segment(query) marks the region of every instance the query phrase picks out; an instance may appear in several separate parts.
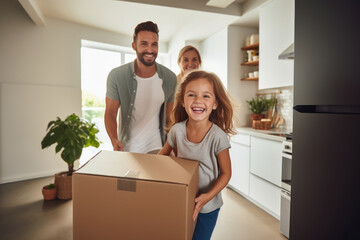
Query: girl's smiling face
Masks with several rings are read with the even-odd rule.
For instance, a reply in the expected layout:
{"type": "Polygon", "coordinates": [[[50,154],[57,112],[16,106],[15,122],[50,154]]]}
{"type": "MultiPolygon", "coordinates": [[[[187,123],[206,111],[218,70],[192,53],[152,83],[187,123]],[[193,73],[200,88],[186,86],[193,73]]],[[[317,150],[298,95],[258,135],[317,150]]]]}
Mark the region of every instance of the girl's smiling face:
{"type": "Polygon", "coordinates": [[[213,89],[213,85],[209,81],[208,79],[204,78],[199,78],[188,83],[185,89],[185,92],[183,106],[188,115],[189,120],[198,121],[204,121],[204,120],[208,121],[210,116],[211,112],[217,108],[217,103],[215,94],[213,89]]]}

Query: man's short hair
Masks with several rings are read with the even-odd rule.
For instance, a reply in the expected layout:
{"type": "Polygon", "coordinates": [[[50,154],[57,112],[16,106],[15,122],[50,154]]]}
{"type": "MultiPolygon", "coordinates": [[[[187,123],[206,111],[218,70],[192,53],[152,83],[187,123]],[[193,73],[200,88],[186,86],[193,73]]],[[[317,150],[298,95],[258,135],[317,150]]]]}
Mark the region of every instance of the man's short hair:
{"type": "Polygon", "coordinates": [[[148,22],[143,22],[137,25],[134,31],[133,37],[133,41],[136,42],[137,36],[140,31],[148,31],[153,32],[159,36],[158,34],[159,30],[158,29],[157,24],[156,24],[151,21],[146,21],[148,22]]]}

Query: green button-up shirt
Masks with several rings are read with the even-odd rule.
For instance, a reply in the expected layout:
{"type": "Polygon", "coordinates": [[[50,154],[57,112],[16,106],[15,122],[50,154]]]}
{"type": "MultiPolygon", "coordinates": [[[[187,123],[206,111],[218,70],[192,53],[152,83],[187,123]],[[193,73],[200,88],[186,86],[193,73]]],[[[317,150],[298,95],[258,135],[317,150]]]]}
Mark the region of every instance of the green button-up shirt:
{"type": "MultiPolygon", "coordinates": [[[[130,122],[137,90],[137,81],[135,77],[135,61],[132,62],[113,69],[109,74],[107,80],[107,88],[106,97],[115,100],[119,100],[121,105],[120,110],[118,133],[119,140],[125,145],[129,139],[130,133],[130,122]]],[[[164,92],[165,98],[164,102],[160,110],[160,124],[159,128],[163,145],[165,144],[166,136],[165,130],[166,116],[166,104],[169,102],[173,102],[177,83],[176,75],[170,70],[164,66],[155,62],[158,75],[163,82],[162,87],[164,92]]]]}

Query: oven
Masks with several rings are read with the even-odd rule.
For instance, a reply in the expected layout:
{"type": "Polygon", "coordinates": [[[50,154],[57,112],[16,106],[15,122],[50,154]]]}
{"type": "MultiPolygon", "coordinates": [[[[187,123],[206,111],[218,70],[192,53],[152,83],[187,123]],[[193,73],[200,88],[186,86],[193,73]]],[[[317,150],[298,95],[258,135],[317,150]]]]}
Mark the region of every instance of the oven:
{"type": "Polygon", "coordinates": [[[290,215],[291,193],[291,180],[292,158],[292,134],[286,134],[286,141],[283,142],[282,161],[282,172],[281,193],[281,197],[280,220],[280,232],[288,238],[289,238],[290,220],[290,215]]]}

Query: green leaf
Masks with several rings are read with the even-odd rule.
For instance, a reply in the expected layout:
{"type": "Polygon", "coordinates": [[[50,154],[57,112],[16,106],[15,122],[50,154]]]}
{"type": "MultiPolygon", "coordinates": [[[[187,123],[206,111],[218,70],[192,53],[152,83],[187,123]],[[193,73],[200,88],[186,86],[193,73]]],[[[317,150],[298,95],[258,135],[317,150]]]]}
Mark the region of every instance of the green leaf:
{"type": "Polygon", "coordinates": [[[85,120],[83,120],[74,113],[62,120],[58,116],[55,121],[49,121],[47,128],[47,132],[45,136],[41,142],[42,149],[46,148],[56,143],[55,151],[56,153],[61,152],[61,156],[64,161],[70,166],[72,166],[74,162],[80,158],[83,148],[90,146],[99,147],[100,144],[96,135],[99,131],[95,124],[91,124],[85,120]]]}
{"type": "Polygon", "coordinates": [[[266,111],[271,107],[272,101],[273,100],[267,99],[265,98],[260,96],[256,96],[256,98],[253,98],[249,101],[246,102],[249,104],[249,108],[252,112],[256,114],[260,114],[266,111]]]}

